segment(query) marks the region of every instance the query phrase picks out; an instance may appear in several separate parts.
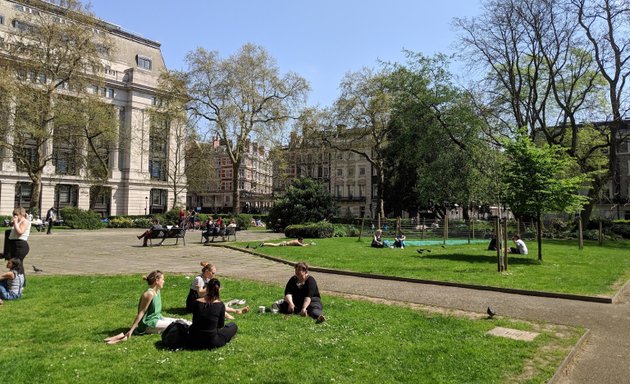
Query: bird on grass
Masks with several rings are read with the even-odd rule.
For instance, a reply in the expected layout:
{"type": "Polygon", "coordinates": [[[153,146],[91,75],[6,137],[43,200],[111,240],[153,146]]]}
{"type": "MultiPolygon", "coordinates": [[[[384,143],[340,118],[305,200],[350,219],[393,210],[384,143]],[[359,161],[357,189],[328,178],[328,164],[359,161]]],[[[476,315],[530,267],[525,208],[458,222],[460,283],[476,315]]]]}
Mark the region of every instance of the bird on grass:
{"type": "Polygon", "coordinates": [[[250,248],[250,246],[248,243],[245,248],[248,249],[250,248]]]}
{"type": "Polygon", "coordinates": [[[486,312],[488,316],[489,319],[492,319],[496,314],[496,312],[495,312],[489,307],[488,307],[486,312]]]}
{"type": "Polygon", "coordinates": [[[424,249],[417,249],[417,251],[416,249],[417,253],[422,254],[424,251],[424,249]]]}
{"type": "Polygon", "coordinates": [[[37,273],[39,272],[43,272],[43,270],[39,268],[34,265],[32,265],[33,270],[37,273]]]}

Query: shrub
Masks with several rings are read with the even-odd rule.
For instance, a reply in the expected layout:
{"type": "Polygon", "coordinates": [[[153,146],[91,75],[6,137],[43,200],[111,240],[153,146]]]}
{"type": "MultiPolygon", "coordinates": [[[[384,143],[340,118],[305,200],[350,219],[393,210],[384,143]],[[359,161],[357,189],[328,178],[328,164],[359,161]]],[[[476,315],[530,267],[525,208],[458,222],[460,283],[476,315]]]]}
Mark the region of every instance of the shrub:
{"type": "Polygon", "coordinates": [[[152,223],[152,219],[144,217],[140,217],[142,218],[137,218],[133,220],[133,227],[138,228],[146,228],[150,227],[152,223]]]}
{"type": "Polygon", "coordinates": [[[354,225],[334,224],[333,227],[334,225],[333,237],[358,237],[359,233],[359,231],[354,225]]]}
{"type": "Polygon", "coordinates": [[[244,230],[249,228],[251,224],[251,221],[253,216],[250,214],[240,214],[235,217],[237,225],[238,230],[244,230]]]}
{"type": "Polygon", "coordinates": [[[276,200],[268,216],[268,223],[267,227],[276,231],[281,231],[288,225],[322,221],[323,220],[328,220],[334,216],[337,211],[336,203],[328,190],[321,184],[309,178],[296,178],[287,189],[283,197],[276,200]]]}
{"type": "Polygon", "coordinates": [[[290,225],[285,228],[285,237],[296,238],[302,237],[305,238],[329,238],[333,236],[334,229],[333,224],[325,221],[315,223],[299,224],[290,225]]]}
{"type": "Polygon", "coordinates": [[[133,228],[134,226],[134,222],[131,218],[125,217],[116,217],[111,219],[110,220],[108,226],[111,228],[133,228]]]}
{"type": "Polygon", "coordinates": [[[64,220],[64,224],[74,229],[90,229],[90,230],[103,228],[107,225],[101,221],[101,217],[98,213],[91,211],[73,207],[66,207],[61,210],[61,216],[64,220]]]}

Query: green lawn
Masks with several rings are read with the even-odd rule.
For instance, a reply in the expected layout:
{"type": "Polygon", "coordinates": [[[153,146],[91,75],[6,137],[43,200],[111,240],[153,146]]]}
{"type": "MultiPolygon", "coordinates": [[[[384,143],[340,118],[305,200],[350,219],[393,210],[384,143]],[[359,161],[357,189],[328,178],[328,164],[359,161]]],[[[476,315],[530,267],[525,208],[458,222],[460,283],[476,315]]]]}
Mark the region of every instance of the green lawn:
{"type": "MultiPolygon", "coordinates": [[[[23,299],[9,302],[0,307],[3,323],[0,333],[3,345],[0,360],[1,377],[8,383],[212,383],[216,382],[297,383],[541,383],[549,380],[557,367],[584,330],[499,319],[473,319],[430,313],[394,305],[376,304],[327,296],[323,298],[328,321],[317,326],[312,320],[294,316],[251,313],[238,316],[239,334],[226,347],[211,351],[169,351],[161,348],[158,335],[137,336],[118,345],[106,345],[102,339],[125,330],[133,319],[139,297],[147,285],[139,276],[93,276],[47,277],[30,275],[23,299]],[[517,341],[484,335],[495,326],[542,332],[533,342],[517,341]]],[[[252,282],[223,279],[224,299],[245,298],[252,307],[267,305],[281,296],[283,287],[252,282]]],[[[181,314],[191,279],[184,276],[167,275],[162,295],[164,315],[191,318],[181,314]]]]}
{"type": "MultiPolygon", "coordinates": [[[[576,242],[547,240],[543,242],[543,263],[537,261],[537,246],[534,241],[528,243],[529,255],[510,255],[508,271],[498,274],[496,252],[487,250],[487,244],[414,246],[403,249],[378,249],[370,247],[370,239],[366,238],[360,242],[355,238],[331,238],[325,239],[305,240],[316,244],[308,247],[257,247],[257,252],[293,261],[306,261],[308,265],[368,273],[433,280],[562,293],[610,296],[630,277],[630,242],[609,242],[602,247],[593,242],[586,242],[584,250],[579,251],[576,242]],[[422,254],[417,253],[417,249],[425,249],[422,254]]],[[[245,246],[246,242],[238,245],[245,246]]]]}

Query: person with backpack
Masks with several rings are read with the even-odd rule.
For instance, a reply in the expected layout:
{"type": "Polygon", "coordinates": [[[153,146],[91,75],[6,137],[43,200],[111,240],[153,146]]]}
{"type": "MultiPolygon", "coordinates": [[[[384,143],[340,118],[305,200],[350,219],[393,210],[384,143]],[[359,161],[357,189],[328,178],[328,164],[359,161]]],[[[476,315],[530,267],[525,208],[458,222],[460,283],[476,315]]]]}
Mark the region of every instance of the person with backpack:
{"type": "Polygon", "coordinates": [[[225,324],[225,313],[226,309],[225,305],[220,298],[220,284],[219,280],[212,278],[208,283],[206,287],[206,293],[204,297],[197,299],[194,303],[192,324],[188,330],[188,347],[192,349],[212,349],[221,347],[228,343],[236,335],[238,328],[236,324],[232,322],[225,324]]]}
{"type": "Polygon", "coordinates": [[[4,300],[10,300],[19,299],[22,295],[22,290],[24,283],[24,275],[19,272],[21,261],[17,258],[8,259],[6,266],[9,271],[0,275],[0,305],[2,305],[4,300]]]}

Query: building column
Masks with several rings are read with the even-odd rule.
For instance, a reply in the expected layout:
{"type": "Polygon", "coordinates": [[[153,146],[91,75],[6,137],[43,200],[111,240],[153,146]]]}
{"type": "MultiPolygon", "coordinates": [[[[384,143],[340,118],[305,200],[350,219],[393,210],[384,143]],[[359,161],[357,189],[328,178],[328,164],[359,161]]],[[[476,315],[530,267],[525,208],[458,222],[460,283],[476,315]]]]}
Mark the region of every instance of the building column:
{"type": "Polygon", "coordinates": [[[85,210],[89,210],[90,206],[90,187],[88,186],[83,186],[79,185],[78,196],[78,203],[77,201],[78,208],[85,210]]]}
{"type": "Polygon", "coordinates": [[[4,215],[11,216],[14,208],[15,200],[15,194],[16,182],[7,180],[2,180],[0,183],[0,215],[4,215]]]}

